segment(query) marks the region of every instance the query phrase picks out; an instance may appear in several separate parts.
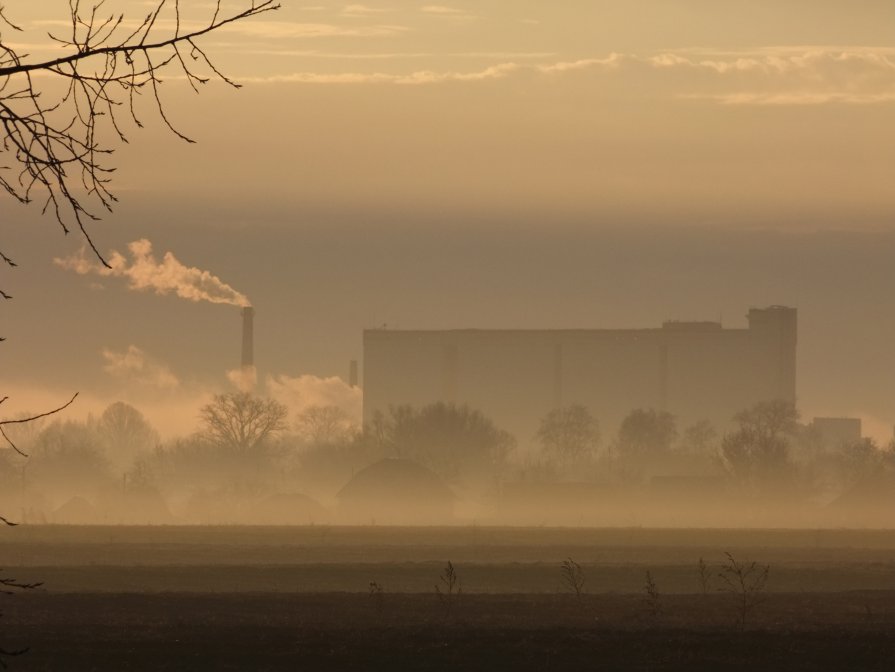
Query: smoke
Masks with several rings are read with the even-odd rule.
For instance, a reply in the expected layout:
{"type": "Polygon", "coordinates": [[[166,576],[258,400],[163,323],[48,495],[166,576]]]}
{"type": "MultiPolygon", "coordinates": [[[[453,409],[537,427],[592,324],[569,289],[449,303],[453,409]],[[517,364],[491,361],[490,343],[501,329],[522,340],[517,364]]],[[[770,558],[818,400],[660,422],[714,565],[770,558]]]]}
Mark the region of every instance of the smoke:
{"type": "Polygon", "coordinates": [[[246,307],[250,305],[248,298],[209,272],[182,264],[171,252],[166,252],[160,262],[153,254],[151,242],[145,238],[129,243],[130,260],[117,251],[112,251],[109,260],[110,269],[88,258],[85,250],[66,258],[54,258],[54,264],[82,275],[94,274],[103,277],[119,277],[128,279],[129,288],[140,291],[152,291],[160,295],[174,294],[190,301],[207,301],[213,303],[246,307]]]}
{"type": "Polygon", "coordinates": [[[255,366],[246,366],[227,371],[226,376],[230,383],[241,392],[246,393],[252,393],[257,385],[257,370],[255,366]]]}
{"type": "Polygon", "coordinates": [[[342,409],[353,422],[360,424],[362,417],[362,391],[358,388],[352,387],[339,377],[323,378],[311,375],[302,375],[298,377],[290,377],[285,375],[267,376],[266,387],[271,397],[284,404],[297,415],[312,407],[337,407],[342,409]]]}

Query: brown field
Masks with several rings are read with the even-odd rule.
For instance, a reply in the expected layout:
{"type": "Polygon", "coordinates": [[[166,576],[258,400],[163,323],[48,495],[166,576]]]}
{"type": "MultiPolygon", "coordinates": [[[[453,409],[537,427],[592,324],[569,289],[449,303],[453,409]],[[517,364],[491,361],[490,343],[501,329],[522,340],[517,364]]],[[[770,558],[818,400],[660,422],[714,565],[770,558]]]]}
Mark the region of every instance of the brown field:
{"type": "Polygon", "coordinates": [[[27,655],[7,660],[14,670],[120,670],[531,669],[612,669],[889,670],[895,657],[895,532],[831,530],[598,530],[481,528],[96,528],[22,527],[0,537],[0,563],[4,576],[45,581],[45,588],[1,599],[0,647],[31,647],[27,655]],[[767,595],[740,630],[733,596],[721,591],[716,576],[708,594],[700,594],[695,563],[702,556],[716,574],[724,551],[771,565],[767,595]],[[585,595],[577,600],[563,584],[558,564],[569,555],[582,565],[586,576],[585,595]],[[438,598],[434,589],[447,559],[455,563],[463,593],[449,604],[438,598]],[[647,569],[659,588],[658,615],[648,606],[643,589],[647,569]],[[383,585],[381,600],[367,594],[370,580],[383,585]]]}

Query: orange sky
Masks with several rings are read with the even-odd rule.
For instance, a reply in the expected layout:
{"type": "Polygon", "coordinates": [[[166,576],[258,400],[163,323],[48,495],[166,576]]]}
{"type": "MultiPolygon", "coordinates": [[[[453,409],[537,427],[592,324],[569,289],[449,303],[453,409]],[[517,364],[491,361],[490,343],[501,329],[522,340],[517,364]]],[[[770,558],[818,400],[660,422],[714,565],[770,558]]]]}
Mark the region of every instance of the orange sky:
{"type": "MultiPolygon", "coordinates": [[[[145,105],[146,130],[128,130],[132,142],[114,155],[119,209],[94,226],[100,248],[123,250],[128,242],[148,237],[156,249],[212,272],[251,298],[258,308],[260,361],[271,374],[344,376],[348,359],[359,357],[360,330],[386,322],[405,327],[651,327],[668,318],[718,319],[737,327],[749,306],[783,303],[800,307],[800,396],[807,414],[863,414],[884,436],[895,420],[888,383],[894,362],[895,324],[891,310],[895,153],[895,48],[890,45],[895,3],[824,0],[493,1],[443,4],[290,2],[280,11],[206,39],[221,68],[247,85],[237,92],[212,83],[197,98],[173,77],[166,98],[172,121],[199,143],[189,146],[170,135],[145,105]]],[[[100,399],[138,393],[142,383],[111,378],[105,351],[125,355],[133,345],[174,376],[204,390],[222,380],[238,354],[238,319],[225,308],[130,292],[120,283],[87,280],[52,265],[52,259],[76,252],[81,240],[59,236],[53,221],[2,199],[4,240],[22,267],[0,279],[16,300],[1,307],[3,378],[46,391],[83,385],[100,399]]],[[[27,30],[7,39],[37,58],[50,54],[44,32],[58,29],[68,3],[7,1],[5,12],[27,30]]],[[[188,22],[208,16],[208,3],[184,3],[188,22]]],[[[138,16],[147,2],[107,2],[138,16]]]]}

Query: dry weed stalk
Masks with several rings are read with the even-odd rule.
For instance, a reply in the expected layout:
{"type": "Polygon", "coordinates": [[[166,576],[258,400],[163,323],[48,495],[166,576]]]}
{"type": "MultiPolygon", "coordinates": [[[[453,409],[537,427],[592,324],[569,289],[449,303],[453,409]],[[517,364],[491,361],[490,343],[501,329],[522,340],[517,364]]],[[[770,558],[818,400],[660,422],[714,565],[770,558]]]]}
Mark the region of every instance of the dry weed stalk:
{"type": "Polygon", "coordinates": [[[721,571],[718,575],[724,583],[723,591],[730,593],[736,597],[737,628],[744,629],[748,617],[765,598],[765,591],[769,575],[769,565],[762,565],[755,562],[743,563],[738,562],[730,552],[725,552],[727,562],[721,566],[721,571]]]}
{"type": "Polygon", "coordinates": [[[647,569],[646,576],[646,582],[644,586],[645,597],[644,600],[647,610],[648,616],[654,621],[660,617],[662,609],[661,600],[661,596],[656,583],[652,576],[651,572],[647,569]]]}
{"type": "Polygon", "coordinates": [[[570,557],[569,557],[561,563],[561,573],[563,583],[567,589],[575,594],[576,598],[581,599],[586,578],[581,566],[570,557]]]}
{"type": "Polygon", "coordinates": [[[440,584],[435,584],[435,590],[437,595],[447,614],[452,613],[462,593],[462,586],[457,572],[452,563],[448,561],[439,578],[440,584]]]}

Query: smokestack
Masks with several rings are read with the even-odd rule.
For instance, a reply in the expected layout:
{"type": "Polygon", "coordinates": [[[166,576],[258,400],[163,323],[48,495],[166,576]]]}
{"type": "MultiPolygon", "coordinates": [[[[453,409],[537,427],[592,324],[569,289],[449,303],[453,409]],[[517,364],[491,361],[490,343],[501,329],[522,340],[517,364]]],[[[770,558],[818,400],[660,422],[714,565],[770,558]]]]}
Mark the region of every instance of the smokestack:
{"type": "Polygon", "coordinates": [[[350,360],[349,365],[349,383],[350,387],[355,388],[358,386],[358,364],[357,360],[350,360]]]}
{"type": "Polygon", "coordinates": [[[255,312],[254,307],[249,306],[242,308],[242,359],[241,361],[243,369],[248,369],[254,366],[253,329],[253,320],[255,312]]]}

